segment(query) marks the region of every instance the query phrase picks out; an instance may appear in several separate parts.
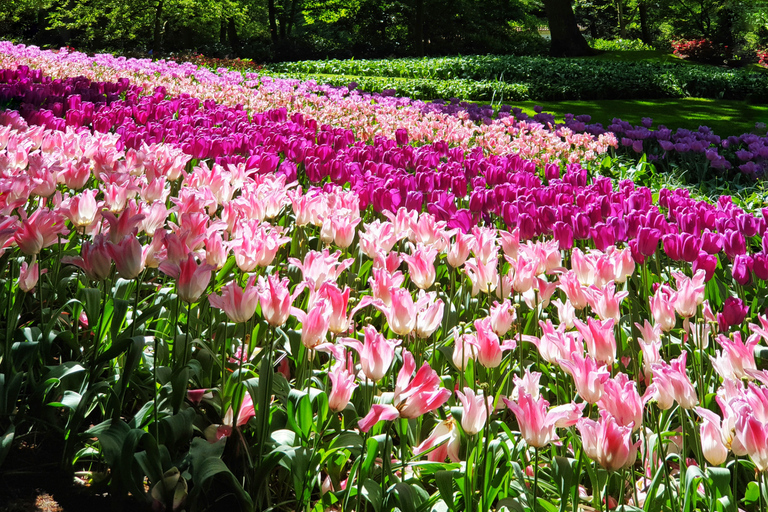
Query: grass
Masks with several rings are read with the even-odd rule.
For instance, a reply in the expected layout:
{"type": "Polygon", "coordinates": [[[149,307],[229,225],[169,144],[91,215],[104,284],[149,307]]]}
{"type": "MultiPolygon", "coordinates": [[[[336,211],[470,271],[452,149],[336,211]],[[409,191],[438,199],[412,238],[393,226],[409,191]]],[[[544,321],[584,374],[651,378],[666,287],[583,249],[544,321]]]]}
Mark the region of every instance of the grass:
{"type": "Polygon", "coordinates": [[[527,101],[514,102],[513,106],[520,107],[530,115],[534,114],[533,106],[540,105],[547,112],[554,114],[559,121],[569,112],[576,115],[587,114],[592,116],[592,122],[600,122],[606,127],[614,116],[638,125],[643,117],[651,117],[654,122],[654,127],[662,124],[672,129],[683,128],[694,130],[701,125],[709,126],[715,133],[722,136],[737,135],[755,130],[755,123],[762,122],[768,124],[768,104],[749,104],[743,101],[703,99],[699,98],[684,98],[682,99],[628,100],[563,101],[555,102],[527,101]]]}

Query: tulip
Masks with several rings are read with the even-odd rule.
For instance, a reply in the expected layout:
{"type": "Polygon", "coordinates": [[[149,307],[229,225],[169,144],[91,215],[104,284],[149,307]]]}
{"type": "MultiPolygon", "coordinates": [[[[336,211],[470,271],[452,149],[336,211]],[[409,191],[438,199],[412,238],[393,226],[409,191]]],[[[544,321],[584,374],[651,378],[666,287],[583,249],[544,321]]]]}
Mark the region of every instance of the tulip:
{"type": "Polygon", "coordinates": [[[477,332],[477,340],[476,344],[477,352],[477,359],[480,364],[487,368],[497,368],[501,363],[503,351],[512,350],[517,346],[515,340],[506,340],[502,345],[497,335],[492,331],[490,318],[487,318],[475,320],[474,325],[477,332]]]}
{"type": "Polygon", "coordinates": [[[637,452],[640,442],[632,443],[632,428],[618,423],[614,417],[602,410],[599,421],[595,421],[587,418],[581,418],[576,425],[582,437],[583,448],[588,457],[597,462],[608,471],[615,471],[632,466],[636,460],[637,452]]]}
{"type": "Polygon", "coordinates": [[[45,274],[47,269],[40,271],[38,262],[33,257],[33,261],[32,265],[28,265],[26,261],[22,262],[19,278],[17,283],[19,287],[23,292],[28,293],[34,292],[34,290],[39,280],[40,275],[45,274]]]}
{"type": "Polygon", "coordinates": [[[662,331],[667,332],[674,328],[676,324],[675,307],[675,293],[666,285],[661,285],[649,300],[652,314],[656,325],[659,325],[662,331]]]}
{"type": "Polygon", "coordinates": [[[105,237],[102,235],[96,235],[93,242],[84,242],[81,247],[81,256],[75,257],[66,257],[62,258],[62,262],[66,264],[72,264],[81,268],[89,279],[97,281],[103,281],[110,275],[112,267],[112,262],[105,237]]]}
{"type": "Polygon", "coordinates": [[[721,419],[718,415],[711,411],[698,406],[695,410],[703,419],[700,429],[700,433],[702,453],[706,459],[711,465],[718,466],[724,463],[727,458],[728,452],[723,433],[721,423],[721,419]]]}
{"type": "Polygon", "coordinates": [[[261,275],[258,279],[257,292],[263,316],[268,323],[273,327],[277,327],[282,325],[286,322],[292,311],[291,306],[294,298],[302,289],[297,289],[292,297],[288,289],[288,279],[284,278],[280,281],[277,274],[269,275],[265,280],[261,275]]]}
{"type": "Polygon", "coordinates": [[[475,237],[471,235],[462,233],[458,230],[455,230],[453,242],[446,240],[448,247],[446,255],[446,259],[449,265],[454,269],[462,266],[466,261],[470,252],[475,248],[475,237]]]}
{"type": "Polygon", "coordinates": [[[439,422],[435,427],[428,438],[414,448],[413,453],[417,456],[429,450],[431,450],[427,457],[429,461],[436,462],[444,462],[447,457],[453,463],[461,461],[459,454],[460,452],[461,440],[460,435],[453,418],[449,418],[439,422]]]}
{"type": "Polygon", "coordinates": [[[330,326],[330,318],[332,310],[331,304],[325,298],[319,298],[309,305],[307,313],[297,308],[292,308],[292,313],[301,324],[301,340],[304,346],[309,349],[313,349],[326,341],[326,336],[330,326]]]}
{"type": "Polygon", "coordinates": [[[583,411],[585,404],[568,404],[553,408],[548,410],[549,402],[540,397],[536,399],[522,389],[516,403],[504,397],[503,401],[516,416],[522,436],[528,445],[535,448],[540,448],[558,439],[555,429],[559,427],[563,428],[576,424],[583,411]]]}
{"type": "Polygon", "coordinates": [[[672,360],[670,365],[663,361],[652,366],[653,378],[653,383],[646,392],[646,396],[652,396],[657,402],[660,409],[665,410],[670,408],[675,400],[683,409],[691,409],[699,403],[696,391],[685,370],[687,353],[683,352],[677,359],[672,360]]]}
{"type": "Polygon", "coordinates": [[[475,360],[477,356],[477,337],[471,334],[460,334],[458,327],[453,328],[454,349],[452,355],[452,360],[454,364],[460,371],[464,371],[466,368],[470,359],[475,360]]]}
{"type": "Polygon", "coordinates": [[[461,422],[462,429],[469,435],[473,435],[483,430],[489,412],[494,411],[493,402],[493,397],[489,396],[484,398],[481,394],[476,395],[471,388],[465,387],[463,392],[455,391],[462,405],[463,411],[461,422]]]}
{"type": "Polygon", "coordinates": [[[423,246],[419,245],[416,251],[411,255],[404,256],[404,261],[408,264],[411,281],[420,289],[425,290],[431,287],[435,280],[436,272],[434,262],[438,253],[437,249],[433,247],[427,248],[423,246]]]}
{"type": "Polygon", "coordinates": [[[214,267],[206,263],[198,264],[193,254],[189,253],[188,258],[182,261],[180,265],[166,261],[161,263],[158,267],[160,271],[176,279],[177,291],[179,298],[183,301],[191,304],[197,301],[206,289],[210,281],[212,271],[214,267]]]}
{"type": "Polygon", "coordinates": [[[328,376],[331,381],[331,391],[328,396],[329,407],[333,412],[342,412],[346,407],[354,390],[358,386],[355,382],[355,376],[351,373],[342,365],[337,365],[333,370],[328,373],[328,376]]]}
{"type": "Polygon", "coordinates": [[[58,242],[59,236],[68,234],[63,216],[46,208],[39,208],[27,219],[22,219],[21,225],[16,231],[13,238],[21,251],[26,255],[33,256],[37,254],[44,248],[58,242]]]}
{"type": "Polygon", "coordinates": [[[724,379],[739,380],[748,377],[748,370],[756,370],[755,350],[760,340],[760,335],[756,333],[751,334],[747,339],[746,344],[742,339],[741,332],[733,332],[733,339],[721,334],[716,338],[723,350],[717,352],[717,356],[711,359],[713,367],[718,374],[724,379]]]}
{"type": "Polygon", "coordinates": [[[142,251],[142,247],[135,235],[125,236],[118,244],[110,242],[107,245],[107,250],[114,261],[117,271],[121,277],[128,280],[136,278],[145,267],[145,263],[142,251]]]}
{"type": "Polygon", "coordinates": [[[643,403],[636,387],[636,382],[629,379],[625,373],[620,373],[612,379],[607,380],[604,384],[604,391],[603,395],[598,402],[598,406],[608,412],[611,416],[615,418],[619,425],[626,426],[632,426],[634,430],[638,430],[642,427],[643,407],[643,403]]]}
{"type": "Polygon", "coordinates": [[[412,374],[415,369],[415,361],[413,355],[407,351],[403,352],[403,365],[397,377],[392,405],[386,404],[374,404],[368,414],[358,422],[361,431],[368,432],[372,426],[380,421],[389,421],[398,418],[414,419],[441,406],[447,401],[451,394],[450,390],[439,387],[441,380],[435,371],[425,362],[412,379],[412,374]]]}
{"type": "Polygon", "coordinates": [[[350,338],[344,338],[339,342],[357,351],[360,357],[362,372],[369,379],[376,383],[383,378],[389,370],[395,354],[395,348],[400,345],[400,340],[389,340],[376,331],[375,327],[368,325],[364,327],[364,344],[358,341],[350,338]]]}
{"type": "Polygon", "coordinates": [[[417,337],[422,338],[429,338],[435,332],[442,322],[444,309],[444,304],[442,300],[438,298],[436,292],[425,293],[421,290],[418,298],[425,296],[429,298],[425,305],[420,309],[417,315],[415,330],[417,337]]]}
{"type": "Polygon", "coordinates": [[[558,362],[563,369],[572,376],[577,392],[582,399],[591,404],[597,403],[603,394],[604,390],[604,385],[610,377],[610,373],[604,365],[598,366],[594,359],[590,356],[585,357],[577,352],[571,352],[569,360],[560,359],[558,362]]]}
{"type": "Polygon", "coordinates": [[[614,326],[615,322],[612,318],[601,322],[588,317],[587,325],[575,318],[574,323],[579,333],[583,336],[589,353],[595,360],[611,366],[616,360],[616,355],[617,347],[614,335],[614,326]]]}
{"type": "Polygon", "coordinates": [[[677,288],[677,292],[675,295],[674,305],[675,309],[680,316],[686,318],[693,317],[696,313],[698,305],[702,304],[704,297],[704,290],[705,286],[704,281],[706,274],[703,270],[698,270],[692,279],[679,272],[672,272],[673,275],[676,280],[677,288]]]}
{"type": "Polygon", "coordinates": [[[721,331],[725,332],[731,327],[737,325],[741,325],[744,321],[749,311],[749,307],[745,305],[741,299],[734,297],[728,297],[723,304],[723,312],[717,315],[717,320],[721,331]]]}
{"type": "Polygon", "coordinates": [[[763,472],[768,471],[768,424],[758,419],[746,409],[742,409],[738,417],[735,430],[737,438],[743,447],[746,453],[754,463],[758,471],[763,472]]]}
{"type": "Polygon", "coordinates": [[[509,330],[516,319],[516,311],[508,300],[504,300],[500,305],[496,300],[490,308],[490,317],[492,330],[499,336],[505,335],[509,330]]]}
{"type": "Polygon", "coordinates": [[[254,274],[249,280],[243,290],[236,281],[232,281],[222,287],[221,291],[221,295],[213,294],[207,296],[211,306],[215,307],[224,311],[230,321],[237,323],[244,323],[250,320],[254,315],[259,299],[258,291],[255,285],[256,277],[254,274]]]}

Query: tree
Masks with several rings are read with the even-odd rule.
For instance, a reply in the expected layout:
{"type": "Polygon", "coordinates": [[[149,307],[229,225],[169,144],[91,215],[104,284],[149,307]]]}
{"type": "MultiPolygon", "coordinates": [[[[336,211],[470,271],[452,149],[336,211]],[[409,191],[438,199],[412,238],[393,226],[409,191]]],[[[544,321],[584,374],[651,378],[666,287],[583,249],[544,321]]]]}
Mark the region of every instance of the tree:
{"type": "Polygon", "coordinates": [[[577,24],[575,15],[571,5],[571,0],[544,0],[544,4],[549,26],[551,37],[550,55],[556,57],[569,57],[590,55],[594,53],[581,33],[577,24]]]}

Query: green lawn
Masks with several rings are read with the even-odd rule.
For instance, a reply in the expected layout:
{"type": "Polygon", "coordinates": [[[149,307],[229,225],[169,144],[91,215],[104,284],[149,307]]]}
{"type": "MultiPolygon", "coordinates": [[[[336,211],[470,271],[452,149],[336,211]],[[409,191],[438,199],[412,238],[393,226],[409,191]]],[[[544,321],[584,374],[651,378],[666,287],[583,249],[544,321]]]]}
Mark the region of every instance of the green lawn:
{"type": "Polygon", "coordinates": [[[568,101],[553,102],[527,101],[513,102],[513,106],[521,107],[529,115],[534,115],[533,107],[537,105],[544,107],[544,111],[552,113],[561,121],[563,114],[571,113],[576,115],[587,114],[592,116],[592,122],[601,122],[606,127],[614,116],[638,125],[643,117],[652,117],[655,126],[663,124],[672,129],[683,128],[695,130],[701,125],[709,126],[716,133],[721,136],[736,135],[753,131],[757,122],[768,123],[768,104],[749,104],[742,101],[720,100],[693,98],[683,99],[627,100],[568,101]]]}

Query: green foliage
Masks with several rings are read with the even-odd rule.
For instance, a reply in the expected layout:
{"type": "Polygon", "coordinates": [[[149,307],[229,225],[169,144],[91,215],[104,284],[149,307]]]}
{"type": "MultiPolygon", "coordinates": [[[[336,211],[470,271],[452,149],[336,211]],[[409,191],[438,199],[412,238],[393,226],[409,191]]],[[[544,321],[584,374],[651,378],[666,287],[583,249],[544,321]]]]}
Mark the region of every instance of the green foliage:
{"type": "Polygon", "coordinates": [[[622,38],[609,40],[605,39],[595,39],[589,40],[589,43],[592,48],[603,51],[638,51],[653,50],[653,47],[645,43],[639,39],[623,39],[622,38]]]}
{"type": "Polygon", "coordinates": [[[284,78],[297,78],[303,81],[310,80],[334,86],[344,87],[354,83],[358,89],[367,92],[375,92],[390,91],[399,96],[404,96],[416,99],[429,100],[447,98],[459,98],[480,101],[489,101],[493,100],[516,101],[528,99],[528,89],[525,85],[486,80],[482,81],[465,79],[443,80],[437,79],[403,78],[344,75],[327,75],[292,73],[278,73],[273,76],[284,78]]]}
{"type": "MultiPolygon", "coordinates": [[[[348,60],[305,61],[273,64],[267,67],[269,71],[297,75],[352,75],[341,78],[322,77],[322,81],[342,86],[349,83],[351,76],[441,80],[474,80],[486,84],[490,82],[513,84],[516,92],[527,89],[527,96],[536,100],[595,99],[637,99],[693,97],[733,99],[751,99],[762,101],[768,100],[768,75],[744,70],[726,70],[712,67],[648,62],[626,62],[578,59],[555,59],[540,57],[472,56],[424,59],[348,60]]],[[[397,81],[388,81],[378,89],[391,88],[398,90],[397,81]]],[[[465,99],[485,99],[485,97],[461,96],[465,99]]]]}

